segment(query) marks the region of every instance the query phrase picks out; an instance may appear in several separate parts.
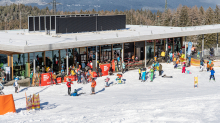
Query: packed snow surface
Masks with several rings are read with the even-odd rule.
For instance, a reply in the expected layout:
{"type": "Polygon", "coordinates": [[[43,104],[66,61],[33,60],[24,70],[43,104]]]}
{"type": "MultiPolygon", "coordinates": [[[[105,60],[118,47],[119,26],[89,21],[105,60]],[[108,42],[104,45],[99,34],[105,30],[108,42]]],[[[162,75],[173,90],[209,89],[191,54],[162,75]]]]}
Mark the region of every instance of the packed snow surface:
{"type": "MultiPolygon", "coordinates": [[[[91,83],[85,85],[74,82],[72,86],[72,93],[75,89],[79,90],[78,94],[85,93],[77,97],[67,96],[67,87],[65,84],[42,87],[20,87],[21,92],[17,94],[14,93],[14,87],[5,87],[4,92],[7,94],[13,94],[16,110],[17,113],[10,113],[0,116],[0,123],[13,122],[11,123],[20,122],[46,122],[44,123],[53,122],[63,122],[86,123],[132,123],[164,122],[168,123],[171,122],[206,123],[213,122],[220,123],[220,86],[219,82],[220,68],[215,68],[215,72],[216,82],[212,81],[209,81],[210,72],[200,72],[198,67],[185,68],[193,73],[191,74],[182,74],[182,69],[173,69],[173,64],[163,64],[164,74],[168,76],[173,76],[173,78],[163,78],[159,76],[157,71],[153,82],[141,82],[138,78],[138,70],[129,71],[124,74],[122,79],[125,81],[125,84],[113,84],[109,87],[104,87],[106,75],[97,79],[96,95],[90,95],[91,89],[91,83]],[[29,95],[35,93],[40,93],[41,110],[32,111],[26,111],[26,105],[25,92],[29,95]],[[199,76],[199,88],[194,88],[194,77],[199,76]]],[[[110,76],[110,83],[116,83],[116,73],[114,76],[110,76]]]]}

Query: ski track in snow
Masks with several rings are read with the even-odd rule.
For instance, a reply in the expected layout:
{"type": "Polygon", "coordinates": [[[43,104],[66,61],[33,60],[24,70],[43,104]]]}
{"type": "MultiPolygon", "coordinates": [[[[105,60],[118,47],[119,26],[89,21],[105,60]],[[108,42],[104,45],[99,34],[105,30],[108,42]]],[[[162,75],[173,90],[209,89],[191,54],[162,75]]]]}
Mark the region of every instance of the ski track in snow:
{"type": "MultiPolygon", "coordinates": [[[[61,122],[88,123],[92,123],[96,122],[101,123],[135,123],[139,122],[152,123],[163,123],[186,122],[195,123],[220,122],[219,118],[220,116],[220,100],[219,89],[220,85],[218,79],[220,72],[220,68],[215,68],[216,74],[215,73],[216,82],[213,81],[209,82],[210,72],[200,72],[198,67],[185,68],[193,73],[191,74],[182,74],[182,69],[174,69],[172,64],[163,63],[164,74],[168,76],[173,76],[173,78],[163,78],[159,76],[157,71],[153,82],[141,82],[138,78],[138,70],[129,71],[124,74],[122,79],[126,79],[126,84],[115,85],[113,84],[109,87],[105,88],[105,84],[104,80],[106,76],[97,79],[97,85],[95,89],[97,95],[90,95],[91,91],[91,83],[85,85],[74,82],[71,90],[78,89],[79,93],[85,93],[77,97],[67,96],[67,87],[65,84],[42,87],[20,87],[21,92],[17,94],[14,93],[14,87],[11,86],[4,89],[5,94],[13,94],[17,113],[10,113],[0,116],[1,122],[21,123],[38,122],[46,123],[51,122],[61,122]],[[32,111],[26,111],[26,105],[25,92],[29,95],[35,93],[40,93],[41,110],[32,111]],[[194,88],[194,76],[199,75],[199,88],[194,88]]],[[[109,76],[110,79],[109,83],[116,83],[115,79],[117,74],[115,72],[114,76],[109,76]]]]}

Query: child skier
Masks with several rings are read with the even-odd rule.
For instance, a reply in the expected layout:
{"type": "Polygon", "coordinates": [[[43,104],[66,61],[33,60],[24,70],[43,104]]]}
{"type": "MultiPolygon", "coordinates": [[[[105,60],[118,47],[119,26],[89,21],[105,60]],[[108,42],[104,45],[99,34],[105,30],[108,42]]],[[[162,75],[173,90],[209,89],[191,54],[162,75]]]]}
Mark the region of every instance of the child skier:
{"type": "Polygon", "coordinates": [[[18,86],[17,79],[16,77],[14,84],[15,89],[15,93],[18,93],[18,86]]]}
{"type": "Polygon", "coordinates": [[[139,70],[139,80],[141,80],[141,68],[139,68],[138,72],[139,70]]]}
{"type": "Polygon", "coordinates": [[[146,80],[146,68],[143,68],[142,75],[142,81],[140,82],[145,82],[146,80]]]}
{"type": "Polygon", "coordinates": [[[105,86],[105,87],[109,87],[108,83],[110,79],[110,78],[107,77],[105,80],[106,85],[105,86]]]}
{"type": "Polygon", "coordinates": [[[150,70],[151,74],[150,76],[151,78],[151,82],[153,82],[154,75],[154,71],[152,67],[150,70]]]}
{"type": "Polygon", "coordinates": [[[78,80],[77,83],[81,83],[81,70],[79,69],[77,73],[78,80]]]}
{"type": "Polygon", "coordinates": [[[68,95],[71,95],[71,84],[72,84],[69,79],[67,75],[67,84],[66,84],[68,88],[68,95]]]}
{"type": "Polygon", "coordinates": [[[214,68],[213,67],[211,71],[210,70],[211,73],[209,81],[211,80],[212,77],[215,82],[214,72],[215,73],[214,68]]]}
{"type": "Polygon", "coordinates": [[[0,95],[4,95],[3,91],[2,91],[4,88],[3,84],[0,82],[0,95]]]}
{"type": "Polygon", "coordinates": [[[116,75],[118,76],[116,79],[116,81],[119,83],[117,84],[122,84],[121,77],[123,76],[120,74],[116,75]]]}
{"type": "Polygon", "coordinates": [[[70,95],[73,96],[78,96],[77,91],[78,90],[74,89],[74,93],[70,95]]]}
{"type": "Polygon", "coordinates": [[[95,94],[95,90],[96,82],[93,77],[92,80],[91,87],[92,93],[90,94],[95,94]]]}
{"type": "Polygon", "coordinates": [[[185,70],[186,66],[184,61],[184,64],[182,68],[182,73],[185,73],[185,70]]]}

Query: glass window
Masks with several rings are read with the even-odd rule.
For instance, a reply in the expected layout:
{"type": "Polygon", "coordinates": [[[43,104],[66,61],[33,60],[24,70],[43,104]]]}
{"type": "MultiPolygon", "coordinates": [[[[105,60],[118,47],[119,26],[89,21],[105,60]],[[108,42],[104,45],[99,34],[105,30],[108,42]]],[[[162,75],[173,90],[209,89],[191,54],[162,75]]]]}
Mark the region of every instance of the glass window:
{"type": "Polygon", "coordinates": [[[42,72],[42,68],[44,65],[44,52],[38,52],[34,53],[29,53],[30,65],[31,72],[32,70],[34,73],[33,68],[34,65],[33,62],[35,58],[35,71],[36,73],[41,72],[42,72]]]}
{"type": "Polygon", "coordinates": [[[46,59],[45,57],[46,61],[45,72],[47,72],[47,69],[48,67],[52,69],[53,67],[53,62],[52,58],[53,60],[52,51],[47,51],[45,52],[46,56],[45,54],[46,59]]]}
{"type": "Polygon", "coordinates": [[[110,52],[112,52],[111,47],[111,45],[102,45],[101,48],[101,62],[109,61],[110,59],[110,62],[112,58],[111,57],[112,53],[110,52]]]}
{"type": "Polygon", "coordinates": [[[66,71],[66,59],[67,53],[67,49],[62,49],[64,50],[60,50],[61,60],[61,69],[64,69],[62,70],[66,71]]]}
{"type": "Polygon", "coordinates": [[[173,52],[173,38],[168,38],[168,51],[169,53],[173,52]]]}
{"type": "Polygon", "coordinates": [[[161,55],[161,52],[164,51],[165,51],[164,48],[164,39],[158,39],[154,41],[156,42],[155,49],[155,55],[157,55],[158,59],[161,55]]]}
{"type": "Polygon", "coordinates": [[[179,52],[181,48],[181,38],[180,37],[178,38],[174,38],[174,52],[179,52]]]}
{"type": "Polygon", "coordinates": [[[147,43],[147,59],[152,59],[154,56],[154,41],[152,40],[148,40],[147,43]]]}
{"type": "Polygon", "coordinates": [[[21,79],[25,79],[23,78],[28,77],[27,75],[26,77],[26,70],[27,72],[26,68],[27,70],[26,65],[27,62],[28,64],[28,55],[27,53],[25,54],[14,54],[13,57],[13,71],[14,75],[13,78],[17,77],[17,76],[21,78],[21,79]]]}
{"type": "Polygon", "coordinates": [[[132,61],[132,57],[134,54],[134,42],[130,43],[124,43],[124,60],[125,62],[130,61],[132,61]]]}
{"type": "Polygon", "coordinates": [[[137,59],[138,60],[144,60],[144,52],[145,42],[143,41],[141,42],[135,42],[135,48],[136,52],[135,50],[135,56],[137,59]]]}
{"type": "Polygon", "coordinates": [[[58,72],[60,71],[59,60],[59,50],[56,50],[52,51],[52,58],[53,56],[52,61],[52,66],[53,72],[59,73],[58,72]]]}
{"type": "Polygon", "coordinates": [[[79,64],[81,65],[82,62],[85,62],[86,64],[87,58],[87,54],[86,53],[87,51],[87,47],[81,47],[79,51],[80,51],[79,58],[79,64]]]}
{"type": "Polygon", "coordinates": [[[73,49],[68,49],[68,61],[69,61],[68,65],[69,67],[74,65],[73,62],[73,49]]]}
{"type": "Polygon", "coordinates": [[[120,59],[122,55],[122,44],[113,44],[113,54],[114,52],[113,57],[115,58],[112,58],[116,60],[119,55],[120,59]]]}
{"type": "Polygon", "coordinates": [[[74,62],[75,64],[74,67],[78,61],[79,63],[79,56],[80,56],[79,52],[79,48],[74,48],[74,62]]]}
{"type": "Polygon", "coordinates": [[[92,47],[88,47],[88,61],[91,61],[96,59],[96,47],[94,46],[92,47]]]}

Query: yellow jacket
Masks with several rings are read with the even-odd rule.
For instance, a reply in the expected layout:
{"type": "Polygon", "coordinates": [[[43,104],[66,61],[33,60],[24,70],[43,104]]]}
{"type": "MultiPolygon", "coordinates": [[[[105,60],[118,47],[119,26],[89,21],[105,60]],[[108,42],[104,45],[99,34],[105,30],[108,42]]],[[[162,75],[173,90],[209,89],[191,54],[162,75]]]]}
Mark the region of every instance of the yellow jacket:
{"type": "Polygon", "coordinates": [[[74,75],[76,74],[73,69],[72,71],[71,69],[71,74],[74,75]]]}
{"type": "Polygon", "coordinates": [[[161,52],[161,56],[164,57],[165,57],[165,52],[163,52],[165,51],[161,52]]]}

